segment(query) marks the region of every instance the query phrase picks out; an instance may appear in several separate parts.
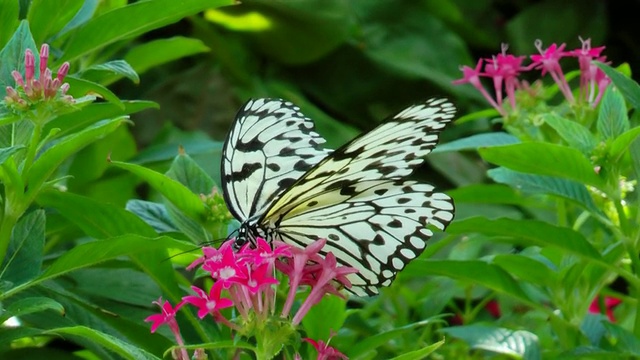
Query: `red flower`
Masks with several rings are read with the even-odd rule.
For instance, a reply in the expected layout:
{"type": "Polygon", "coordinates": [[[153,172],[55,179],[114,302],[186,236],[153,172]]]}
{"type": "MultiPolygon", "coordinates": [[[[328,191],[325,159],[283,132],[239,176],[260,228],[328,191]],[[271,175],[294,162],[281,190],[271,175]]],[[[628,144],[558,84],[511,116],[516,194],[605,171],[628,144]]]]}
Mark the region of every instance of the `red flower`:
{"type": "Polygon", "coordinates": [[[605,313],[611,322],[616,322],[613,313],[613,309],[622,302],[620,299],[614,297],[608,296],[604,296],[604,305],[605,309],[603,310],[600,305],[600,297],[596,297],[592,302],[589,308],[589,312],[595,314],[600,314],[605,313]]]}

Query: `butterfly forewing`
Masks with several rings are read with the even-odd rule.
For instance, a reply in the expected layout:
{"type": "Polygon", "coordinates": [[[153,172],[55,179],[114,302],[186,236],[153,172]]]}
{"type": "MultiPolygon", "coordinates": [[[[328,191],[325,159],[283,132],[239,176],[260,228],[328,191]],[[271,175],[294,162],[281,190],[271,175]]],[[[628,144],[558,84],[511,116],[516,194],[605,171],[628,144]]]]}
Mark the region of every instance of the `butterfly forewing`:
{"type": "Polygon", "coordinates": [[[259,99],[248,101],[239,112],[224,144],[222,167],[224,196],[229,209],[236,218],[242,222],[256,215],[262,215],[277,196],[287,189],[307,171],[325,157],[330,151],[321,147],[325,140],[315,132],[313,122],[299,112],[299,108],[291,103],[278,99],[259,99]]]}

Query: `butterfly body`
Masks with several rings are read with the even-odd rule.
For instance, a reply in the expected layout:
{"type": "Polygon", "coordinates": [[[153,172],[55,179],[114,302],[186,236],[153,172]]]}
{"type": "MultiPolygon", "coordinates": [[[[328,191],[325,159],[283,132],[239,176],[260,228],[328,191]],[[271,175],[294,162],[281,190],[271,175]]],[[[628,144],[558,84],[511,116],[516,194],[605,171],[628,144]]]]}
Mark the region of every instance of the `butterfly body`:
{"type": "Polygon", "coordinates": [[[249,100],[239,112],[224,145],[222,168],[224,197],[230,211],[241,223],[236,240],[237,247],[247,242],[255,243],[257,236],[269,241],[278,240],[298,246],[305,246],[321,237],[328,241],[323,251],[333,253],[341,264],[357,268],[360,272],[349,276],[353,286],[350,291],[358,295],[375,295],[381,286],[388,286],[403,267],[422,252],[432,232],[427,225],[443,230],[453,218],[454,208],[452,200],[445,194],[436,192],[432,185],[404,179],[424,161],[422,157],[431,151],[437,142],[439,133],[452,118],[455,110],[451,104],[443,100],[435,99],[410,107],[334,151],[323,148],[324,139],[314,131],[313,122],[302,114],[294,104],[278,99],[249,100]]]}

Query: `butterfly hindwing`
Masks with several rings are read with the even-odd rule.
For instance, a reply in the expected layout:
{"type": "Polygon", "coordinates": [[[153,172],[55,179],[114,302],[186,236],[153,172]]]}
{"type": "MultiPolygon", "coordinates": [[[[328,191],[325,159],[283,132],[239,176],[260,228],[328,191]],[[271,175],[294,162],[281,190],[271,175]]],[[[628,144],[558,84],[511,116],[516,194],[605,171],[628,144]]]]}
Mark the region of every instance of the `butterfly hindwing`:
{"type": "Polygon", "coordinates": [[[347,191],[333,191],[321,194],[304,204],[304,211],[296,209],[278,225],[278,231],[283,241],[303,246],[319,238],[328,239],[322,252],[332,252],[341,264],[357,268],[359,272],[347,276],[352,284],[351,292],[361,296],[377,294],[379,287],[389,285],[401,269],[423,251],[433,232],[425,224],[443,230],[453,217],[453,202],[446,194],[435,192],[431,185],[402,180],[367,180],[355,183],[346,187],[347,191]]]}
{"type": "Polygon", "coordinates": [[[242,222],[256,215],[262,215],[277,196],[287,189],[308,170],[324,158],[331,151],[321,148],[325,140],[315,132],[313,122],[299,111],[298,107],[289,102],[278,99],[258,99],[248,101],[238,113],[224,144],[222,166],[224,198],[229,209],[236,218],[242,222]]]}
{"type": "Polygon", "coordinates": [[[455,110],[452,104],[440,99],[432,99],[423,104],[410,107],[384,122],[373,130],[356,138],[327,156],[303,175],[288,189],[278,197],[258,222],[264,227],[275,227],[275,231],[283,241],[304,246],[319,238],[328,239],[323,252],[333,252],[342,264],[357,268],[359,273],[348,276],[353,284],[352,292],[358,295],[369,295],[377,293],[377,287],[389,285],[397,273],[411,260],[421,253],[432,234],[426,227],[432,226],[443,230],[453,218],[454,207],[451,199],[445,194],[434,192],[431,185],[402,180],[424,161],[423,157],[434,148],[438,140],[438,134],[453,118],[455,110]]]}

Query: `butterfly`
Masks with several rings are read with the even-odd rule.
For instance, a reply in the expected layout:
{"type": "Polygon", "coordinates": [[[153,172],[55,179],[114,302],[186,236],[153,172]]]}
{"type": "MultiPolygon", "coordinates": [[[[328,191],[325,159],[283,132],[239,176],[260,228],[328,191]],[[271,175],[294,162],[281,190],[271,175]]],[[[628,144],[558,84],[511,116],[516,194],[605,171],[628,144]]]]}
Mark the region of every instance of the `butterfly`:
{"type": "Polygon", "coordinates": [[[332,252],[340,264],[356,268],[360,272],[347,276],[353,285],[348,291],[360,296],[377,295],[380,287],[390,285],[398,273],[412,260],[422,253],[432,233],[431,226],[443,231],[454,217],[454,201],[447,195],[436,191],[432,185],[405,179],[421,164],[437,143],[439,133],[454,117],[455,107],[445,99],[432,99],[420,104],[411,106],[386,120],[374,129],[357,137],[333,151],[323,147],[325,140],[314,129],[313,121],[301,113],[296,105],[280,99],[252,99],[247,102],[238,113],[224,143],[221,169],[223,196],[232,215],[241,223],[235,241],[236,247],[250,242],[254,245],[258,236],[270,241],[277,240],[303,247],[320,238],[328,240],[322,252],[332,252]]]}

